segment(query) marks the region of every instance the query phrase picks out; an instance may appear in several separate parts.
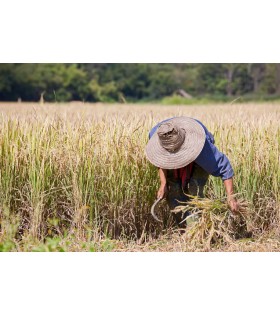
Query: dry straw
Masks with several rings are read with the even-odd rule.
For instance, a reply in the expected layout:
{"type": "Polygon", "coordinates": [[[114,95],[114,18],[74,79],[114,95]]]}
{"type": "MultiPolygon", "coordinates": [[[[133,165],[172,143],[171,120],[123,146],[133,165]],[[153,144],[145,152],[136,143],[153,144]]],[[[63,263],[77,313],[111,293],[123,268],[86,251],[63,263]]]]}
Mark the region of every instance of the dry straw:
{"type": "Polygon", "coordinates": [[[225,201],[218,199],[201,198],[188,195],[189,201],[183,203],[172,211],[175,212],[188,212],[189,215],[186,217],[187,225],[185,236],[190,243],[197,247],[202,247],[208,250],[214,245],[219,246],[231,243],[237,239],[252,236],[252,217],[253,213],[248,202],[239,199],[239,214],[233,215],[225,201]]]}

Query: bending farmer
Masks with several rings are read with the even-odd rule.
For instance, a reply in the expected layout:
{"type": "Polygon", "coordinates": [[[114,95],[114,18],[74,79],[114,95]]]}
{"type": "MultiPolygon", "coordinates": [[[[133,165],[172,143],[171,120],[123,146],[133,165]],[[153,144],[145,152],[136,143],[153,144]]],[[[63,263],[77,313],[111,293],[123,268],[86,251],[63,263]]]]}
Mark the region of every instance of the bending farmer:
{"type": "MultiPolygon", "coordinates": [[[[221,177],[224,183],[227,195],[228,203],[233,214],[238,213],[238,203],[234,197],[233,180],[233,170],[227,157],[216,148],[213,136],[200,121],[184,116],[167,119],[153,127],[149,134],[149,141],[146,147],[146,154],[148,159],[151,163],[159,168],[159,175],[161,184],[157,194],[157,198],[166,198],[171,211],[180,204],[179,201],[187,201],[187,194],[203,197],[203,190],[209,176],[209,174],[221,177]]],[[[183,220],[182,213],[175,214],[175,219],[178,225],[183,220]]]]}

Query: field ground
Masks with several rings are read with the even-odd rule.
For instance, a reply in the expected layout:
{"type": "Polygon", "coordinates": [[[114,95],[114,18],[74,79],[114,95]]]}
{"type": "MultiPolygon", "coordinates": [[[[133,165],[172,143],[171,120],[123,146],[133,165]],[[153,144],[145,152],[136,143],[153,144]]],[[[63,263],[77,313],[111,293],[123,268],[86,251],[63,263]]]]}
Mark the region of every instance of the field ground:
{"type": "MultiPolygon", "coordinates": [[[[128,104],[85,104],[72,102],[68,104],[2,103],[0,109],[0,251],[280,251],[280,209],[279,205],[280,169],[280,103],[249,104],[222,104],[169,106],[153,104],[138,105],[128,104]],[[250,227],[250,236],[237,237],[228,231],[228,211],[224,212],[217,208],[205,208],[204,222],[200,221],[190,235],[189,230],[182,234],[172,225],[171,215],[166,207],[160,214],[164,223],[156,223],[149,213],[159,184],[157,171],[145,158],[144,150],[150,128],[164,118],[183,115],[199,119],[214,135],[217,147],[228,156],[235,171],[234,181],[238,198],[247,204],[250,227]]],[[[222,180],[211,176],[206,189],[206,196],[211,200],[222,200],[225,196],[222,180]]]]}

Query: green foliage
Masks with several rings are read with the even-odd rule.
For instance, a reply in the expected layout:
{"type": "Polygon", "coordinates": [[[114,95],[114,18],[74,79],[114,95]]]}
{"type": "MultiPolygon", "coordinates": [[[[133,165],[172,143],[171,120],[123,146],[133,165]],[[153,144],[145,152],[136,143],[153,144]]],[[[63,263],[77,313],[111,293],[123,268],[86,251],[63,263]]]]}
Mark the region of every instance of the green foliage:
{"type": "Polygon", "coordinates": [[[12,241],[8,239],[9,240],[6,240],[2,242],[0,242],[0,252],[6,252],[15,251],[16,249],[15,243],[12,241]]]}
{"type": "Polygon", "coordinates": [[[26,101],[35,101],[64,102],[74,100],[93,102],[118,102],[146,100],[156,100],[173,95],[178,89],[182,89],[196,98],[202,98],[209,94],[213,97],[232,97],[247,95],[280,95],[280,64],[274,64],[0,64],[0,101],[15,101],[19,99],[26,101]]]}
{"type": "Polygon", "coordinates": [[[32,251],[37,252],[64,252],[66,251],[64,247],[60,245],[61,239],[57,237],[53,237],[55,238],[47,238],[45,242],[35,247],[34,247],[32,251]]]}

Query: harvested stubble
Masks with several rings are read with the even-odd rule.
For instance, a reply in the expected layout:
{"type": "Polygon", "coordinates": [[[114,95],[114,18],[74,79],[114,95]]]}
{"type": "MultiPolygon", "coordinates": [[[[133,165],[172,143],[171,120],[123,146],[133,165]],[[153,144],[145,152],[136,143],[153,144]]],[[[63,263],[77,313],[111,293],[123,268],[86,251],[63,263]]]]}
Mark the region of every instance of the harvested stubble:
{"type": "MultiPolygon", "coordinates": [[[[0,106],[2,113],[0,120],[0,242],[7,240],[22,242],[32,239],[43,241],[48,237],[58,236],[62,238],[66,235],[85,241],[105,236],[131,240],[140,239],[142,243],[155,237],[163,237],[170,224],[170,220],[165,220],[165,225],[161,225],[151,219],[150,210],[159,184],[157,170],[146,159],[144,153],[148,132],[155,123],[168,117],[183,115],[200,119],[215,136],[217,146],[229,157],[235,172],[235,187],[237,192],[242,193],[242,197],[251,203],[257,215],[253,218],[254,234],[256,238],[274,230],[274,235],[279,235],[279,193],[280,173],[279,169],[280,143],[280,106],[276,104],[254,105],[213,105],[201,106],[115,105],[63,105],[5,104],[0,106]]],[[[219,178],[211,177],[206,193],[216,199],[222,199],[225,194],[222,182],[219,178]]]]}

